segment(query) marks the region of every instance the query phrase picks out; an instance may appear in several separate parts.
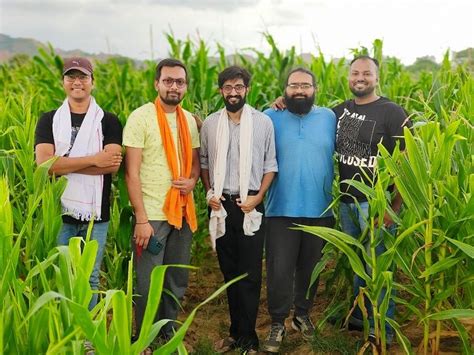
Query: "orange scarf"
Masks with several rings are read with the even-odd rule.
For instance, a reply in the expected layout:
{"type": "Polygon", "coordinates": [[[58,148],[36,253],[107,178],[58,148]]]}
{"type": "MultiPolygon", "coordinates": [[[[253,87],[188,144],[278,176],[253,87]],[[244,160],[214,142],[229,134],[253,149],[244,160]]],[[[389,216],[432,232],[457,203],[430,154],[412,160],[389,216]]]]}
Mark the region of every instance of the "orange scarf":
{"type": "MultiPolygon", "coordinates": [[[[180,175],[186,178],[190,178],[192,166],[192,148],[190,132],[188,127],[187,120],[183,111],[178,104],[176,112],[178,139],[178,149],[179,159],[176,155],[175,143],[167,120],[166,115],[159,98],[156,98],[155,103],[158,124],[169,168],[171,172],[173,180],[178,179],[180,175]],[[178,170],[178,163],[180,168],[178,170]]],[[[184,209],[184,217],[189,225],[193,233],[197,228],[197,222],[192,192],[186,195],[182,195],[179,190],[171,186],[167,194],[163,208],[165,214],[169,223],[179,229],[182,227],[183,212],[184,209]]]]}

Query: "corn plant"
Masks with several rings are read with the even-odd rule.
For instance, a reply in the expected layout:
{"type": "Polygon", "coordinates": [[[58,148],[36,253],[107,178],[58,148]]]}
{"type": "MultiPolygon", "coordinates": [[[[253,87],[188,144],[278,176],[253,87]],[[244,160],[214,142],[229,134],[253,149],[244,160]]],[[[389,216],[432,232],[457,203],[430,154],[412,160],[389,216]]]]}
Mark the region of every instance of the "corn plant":
{"type": "MultiPolygon", "coordinates": [[[[364,317],[364,333],[366,340],[368,336],[368,311],[367,307],[371,307],[373,318],[373,329],[375,337],[375,344],[371,344],[368,340],[359,352],[363,353],[367,347],[373,346],[375,351],[386,355],[386,322],[392,327],[403,349],[408,353],[412,352],[409,341],[403,334],[398,323],[393,319],[386,317],[387,312],[394,282],[392,267],[393,259],[399,244],[426,221],[422,221],[415,225],[411,226],[398,235],[396,239],[383,227],[376,227],[376,220],[383,217],[387,210],[395,220],[398,220],[390,206],[391,196],[387,191],[390,181],[390,176],[381,166],[375,169],[376,174],[371,187],[362,182],[353,180],[345,180],[344,182],[355,187],[365,194],[369,203],[369,214],[367,218],[367,229],[359,239],[331,228],[321,227],[300,226],[296,228],[320,237],[333,245],[347,256],[353,272],[365,281],[367,287],[361,287],[353,306],[346,318],[346,322],[355,307],[359,307],[364,317]],[[376,248],[382,241],[387,249],[381,255],[377,255],[376,248]],[[370,301],[370,306],[366,304],[366,300],[370,301]]],[[[317,268],[313,274],[312,279],[315,280],[321,270],[321,266],[317,264],[317,268]]]]}
{"type": "Polygon", "coordinates": [[[381,147],[381,152],[407,207],[412,212],[403,219],[402,225],[406,226],[415,224],[420,221],[428,221],[425,225],[416,230],[409,243],[404,244],[404,253],[397,252],[398,264],[411,279],[411,284],[398,286],[412,295],[411,302],[399,300],[417,314],[424,327],[423,350],[427,353],[432,330],[431,321],[435,319],[434,337],[431,346],[434,352],[439,352],[442,326],[441,320],[451,319],[461,338],[464,352],[469,354],[472,350],[466,331],[461,323],[461,318],[471,318],[474,304],[473,291],[474,284],[472,276],[474,271],[472,237],[474,226],[474,199],[472,194],[473,178],[471,157],[465,156],[462,151],[468,152],[468,145],[472,146],[472,129],[469,137],[458,133],[463,122],[459,119],[449,124],[443,132],[439,123],[431,123],[418,129],[418,137],[414,137],[410,130],[405,130],[406,154],[396,157],[391,156],[381,147]],[[415,305],[424,299],[424,307],[421,311],[415,305]],[[443,312],[443,317],[439,317],[438,312],[443,312]],[[460,154],[452,153],[460,150],[460,154]]]}
{"type": "MultiPolygon", "coordinates": [[[[447,51],[438,70],[413,74],[407,71],[397,58],[383,57],[383,42],[375,39],[372,48],[353,48],[353,54],[371,54],[381,61],[379,92],[405,107],[416,127],[405,139],[409,142],[404,156],[397,151],[392,156],[382,150],[380,160],[380,184],[393,180],[402,194],[406,206],[397,220],[400,226],[397,238],[392,238],[385,256],[374,259],[370,248],[361,250],[362,242],[351,239],[350,248],[359,252],[351,259],[334,244],[328,243],[322,260],[315,275],[320,275],[334,300],[326,315],[351,308],[351,277],[353,272],[362,273],[368,282],[362,294],[370,299],[378,328],[379,350],[384,346],[384,322],[384,301],[377,303],[377,293],[384,287],[399,290],[396,302],[405,306],[397,318],[398,325],[414,319],[423,330],[424,340],[419,347],[424,351],[441,349],[443,337],[456,334],[461,340],[460,351],[470,353],[472,346],[467,327],[472,318],[474,294],[472,237],[473,225],[473,152],[474,82],[467,68],[452,64],[447,51]],[[384,266],[392,259],[404,282],[394,279],[392,270],[384,266]],[[356,257],[372,267],[373,273],[358,268],[356,257]]],[[[129,332],[131,211],[122,170],[114,177],[110,227],[102,271],[102,311],[80,313],[89,294],[85,268],[79,278],[77,262],[92,245],[75,242],[68,248],[56,248],[56,237],[61,225],[59,199],[65,184],[64,179],[51,179],[46,173],[47,165],[37,169],[34,160],[34,130],[40,114],[59,106],[65,97],[61,81],[63,60],[50,48],[42,49],[32,58],[20,56],[0,66],[0,265],[1,269],[0,296],[3,301],[1,309],[0,344],[5,353],[38,352],[81,352],[83,340],[97,335],[86,335],[86,323],[102,335],[98,347],[105,351],[138,350],[146,341],[136,345],[126,341],[129,332]],[[70,280],[77,280],[85,290],[74,289],[70,280]],[[80,325],[73,310],[84,317],[80,325]],[[113,322],[128,324],[121,330],[113,322]]],[[[283,93],[285,76],[294,66],[306,66],[315,73],[318,84],[316,104],[331,107],[351,96],[347,83],[347,65],[351,58],[330,59],[317,47],[305,58],[297,54],[295,47],[283,51],[268,32],[263,35],[268,50],[246,48],[229,54],[219,43],[214,54],[204,39],[178,39],[171,32],[163,37],[169,42],[170,56],[180,59],[188,66],[189,84],[183,107],[204,117],[224,106],[217,88],[217,74],[227,66],[235,63],[244,66],[254,75],[247,101],[261,110],[283,93]]],[[[128,59],[118,58],[95,63],[94,96],[105,110],[116,113],[123,125],[131,111],[157,96],[153,84],[156,62],[146,61],[138,64],[128,59]]],[[[195,192],[199,229],[193,242],[193,263],[200,264],[210,249],[207,240],[207,214],[204,192],[199,185],[195,192]]],[[[373,227],[373,218],[387,208],[388,198],[376,182],[367,193],[373,205],[367,235],[373,247],[377,232],[373,227]]],[[[409,352],[410,346],[401,335],[403,326],[397,336],[404,350],[409,352]]],[[[333,231],[322,231],[329,236],[336,236],[333,231]]]]}

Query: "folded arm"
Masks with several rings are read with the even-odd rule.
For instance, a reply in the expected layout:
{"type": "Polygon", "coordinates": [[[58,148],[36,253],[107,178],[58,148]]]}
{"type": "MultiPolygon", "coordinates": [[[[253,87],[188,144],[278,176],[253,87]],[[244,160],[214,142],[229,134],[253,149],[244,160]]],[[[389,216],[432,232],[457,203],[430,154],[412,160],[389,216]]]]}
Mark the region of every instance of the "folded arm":
{"type": "MultiPolygon", "coordinates": [[[[103,150],[94,155],[82,157],[58,157],[58,158],[49,169],[49,174],[63,175],[71,173],[79,173],[93,175],[98,175],[105,174],[117,171],[122,160],[120,145],[114,144],[110,144],[105,146],[103,150]]],[[[47,143],[37,144],[35,149],[37,166],[54,157],[55,150],[53,144],[47,143]]]]}

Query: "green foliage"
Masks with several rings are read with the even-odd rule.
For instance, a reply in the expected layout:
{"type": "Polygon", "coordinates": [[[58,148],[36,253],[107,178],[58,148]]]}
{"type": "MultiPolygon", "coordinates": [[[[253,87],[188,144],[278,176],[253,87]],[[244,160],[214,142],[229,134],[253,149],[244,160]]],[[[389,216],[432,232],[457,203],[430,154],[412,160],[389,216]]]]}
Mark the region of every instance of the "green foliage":
{"type": "Polygon", "coordinates": [[[322,334],[316,333],[311,343],[313,352],[316,354],[329,354],[352,355],[356,355],[360,349],[361,345],[360,342],[356,342],[355,345],[353,340],[349,340],[344,334],[335,332],[337,333],[331,334],[322,334]]]}
{"type": "MultiPolygon", "coordinates": [[[[444,328],[460,333],[463,353],[470,353],[471,347],[463,316],[470,317],[474,305],[473,232],[474,200],[472,189],[474,185],[473,150],[474,84],[468,59],[471,52],[458,53],[455,62],[450,61],[448,52],[439,68],[427,67],[415,76],[395,58],[383,58],[383,41],[375,40],[372,48],[353,49],[353,55],[369,54],[381,60],[379,92],[400,104],[407,110],[416,128],[406,132],[406,154],[381,152],[379,179],[371,188],[360,186],[369,196],[374,213],[369,224],[388,207],[385,191],[387,184],[394,182],[404,199],[406,208],[398,218],[400,224],[399,233],[383,256],[377,259],[358,242],[336,231],[315,230],[330,242],[325,248],[325,255],[313,276],[325,279],[328,292],[333,292],[333,302],[327,313],[350,309],[350,277],[354,271],[369,282],[365,294],[374,301],[383,286],[394,288],[409,296],[395,300],[406,309],[399,319],[417,319],[424,326],[425,336],[434,330],[438,342],[444,328]],[[392,259],[403,276],[403,282],[396,282],[387,267],[392,259]],[[362,266],[363,260],[375,270],[370,276],[362,266]],[[333,270],[325,267],[334,264],[333,270]]],[[[0,290],[1,307],[0,344],[5,353],[81,353],[84,338],[92,339],[102,353],[135,353],[146,345],[162,324],[149,324],[137,343],[130,344],[132,283],[130,242],[132,213],[129,203],[122,168],[114,178],[110,227],[102,274],[102,299],[93,311],[86,310],[91,291],[87,281],[95,248],[93,242],[72,241],[69,247],[54,247],[61,224],[59,200],[65,185],[64,179],[52,179],[46,174],[50,161],[37,168],[34,161],[34,129],[41,113],[57,108],[65,98],[61,82],[62,59],[50,48],[40,50],[33,59],[19,57],[0,66],[0,290]]],[[[170,48],[170,56],[183,60],[188,67],[189,87],[183,106],[203,118],[223,106],[217,87],[217,74],[227,66],[235,63],[246,67],[252,74],[251,89],[246,100],[258,109],[264,109],[278,96],[282,95],[287,72],[296,66],[305,66],[315,73],[318,85],[317,105],[331,107],[351,96],[347,83],[348,59],[330,60],[320,50],[307,58],[298,57],[294,48],[282,52],[269,33],[263,33],[269,50],[243,49],[229,56],[219,44],[213,54],[204,40],[177,39],[171,34],[166,35],[170,48]]],[[[94,95],[103,108],[118,115],[123,125],[133,109],[155,98],[154,80],[156,63],[149,61],[139,65],[120,57],[95,64],[94,95]]],[[[202,185],[198,185],[195,194],[199,226],[193,242],[193,263],[199,264],[208,254],[206,201],[202,185]]],[[[191,314],[173,340],[160,350],[168,352],[182,347],[181,341],[195,313],[191,314]]],[[[395,320],[387,320],[392,324],[405,351],[410,351],[410,345],[395,320]]],[[[379,323],[383,321],[385,302],[377,314],[379,323]]],[[[156,276],[155,288],[160,289],[160,276],[156,276]]],[[[374,243],[373,227],[367,235],[374,243]]],[[[379,337],[384,338],[382,326],[379,337]]]]}

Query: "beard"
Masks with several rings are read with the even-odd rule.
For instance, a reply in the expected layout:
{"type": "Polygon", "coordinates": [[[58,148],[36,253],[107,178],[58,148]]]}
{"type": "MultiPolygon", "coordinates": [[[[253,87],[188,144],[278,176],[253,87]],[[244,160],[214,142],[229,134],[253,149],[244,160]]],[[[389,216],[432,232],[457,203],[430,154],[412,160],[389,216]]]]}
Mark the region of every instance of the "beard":
{"type": "Polygon", "coordinates": [[[375,91],[375,87],[373,86],[368,86],[363,89],[357,89],[352,85],[349,86],[350,90],[355,97],[363,97],[367,96],[371,94],[375,91]]]}
{"type": "Polygon", "coordinates": [[[285,92],[284,96],[287,109],[292,113],[302,115],[309,113],[314,103],[315,97],[315,92],[310,96],[306,96],[302,95],[295,97],[296,95],[290,96],[285,92]]]}
{"type": "Polygon", "coordinates": [[[230,96],[230,95],[223,98],[224,103],[227,111],[234,113],[238,111],[245,105],[246,101],[246,95],[242,97],[243,96],[238,95],[230,96]],[[239,99],[237,102],[233,103],[229,102],[231,101],[229,100],[233,98],[237,98],[239,99]]]}
{"type": "Polygon", "coordinates": [[[178,105],[182,101],[183,97],[178,94],[176,95],[178,96],[170,96],[169,93],[166,93],[164,98],[160,93],[160,100],[164,103],[168,105],[178,105]]]}

